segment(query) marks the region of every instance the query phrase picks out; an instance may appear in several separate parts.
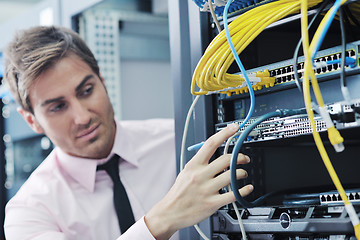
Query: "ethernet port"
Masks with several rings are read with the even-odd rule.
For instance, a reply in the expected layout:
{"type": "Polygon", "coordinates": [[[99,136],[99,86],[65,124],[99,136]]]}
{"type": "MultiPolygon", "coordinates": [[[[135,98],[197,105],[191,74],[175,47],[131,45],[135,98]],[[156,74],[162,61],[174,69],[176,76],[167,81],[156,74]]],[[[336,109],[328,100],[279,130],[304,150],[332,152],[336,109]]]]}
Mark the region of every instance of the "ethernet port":
{"type": "Polygon", "coordinates": [[[270,72],[269,70],[270,76],[271,77],[277,76],[276,75],[276,74],[275,70],[271,70],[270,72]]]}
{"type": "Polygon", "coordinates": [[[354,50],[350,50],[348,51],[349,53],[349,57],[354,57],[356,55],[354,50]]]}
{"type": "Polygon", "coordinates": [[[360,200],[360,196],[359,193],[355,193],[354,196],[355,201],[356,200],[360,200]]]}
{"type": "Polygon", "coordinates": [[[350,193],[349,196],[349,200],[354,200],[355,198],[354,194],[350,193]]]}
{"type": "Polygon", "coordinates": [[[338,200],[336,195],[335,193],[332,197],[332,201],[337,201],[338,200]]]}

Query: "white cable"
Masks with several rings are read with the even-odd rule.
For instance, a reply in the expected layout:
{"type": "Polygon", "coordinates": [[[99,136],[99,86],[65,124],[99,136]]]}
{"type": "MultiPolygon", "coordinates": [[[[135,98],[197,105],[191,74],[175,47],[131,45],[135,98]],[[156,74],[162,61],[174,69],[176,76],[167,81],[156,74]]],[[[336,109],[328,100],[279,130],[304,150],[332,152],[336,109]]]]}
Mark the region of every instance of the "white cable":
{"type": "Polygon", "coordinates": [[[219,22],[214,11],[212,0],[208,0],[210,11],[212,17],[214,21],[218,31],[220,33],[222,30],[219,22]]]}
{"type": "Polygon", "coordinates": [[[351,105],[352,99],[351,101],[350,93],[347,87],[345,86],[341,86],[341,90],[343,97],[348,104],[351,105]]]}
{"type": "MultiPolygon", "coordinates": [[[[232,205],[235,211],[242,235],[242,240],[247,240],[246,232],[244,227],[242,219],[238,208],[235,202],[232,202],[232,205]]],[[[242,133],[239,131],[234,134],[234,135],[229,138],[228,139],[225,145],[224,150],[224,155],[228,153],[228,149],[230,144],[234,138],[240,135],[242,133]]],[[[228,187],[228,191],[230,191],[231,187],[229,185],[228,187]]]]}
{"type": "MultiPolygon", "coordinates": [[[[182,171],[184,167],[185,163],[185,146],[189,124],[193,110],[195,107],[195,106],[201,95],[197,95],[191,105],[188,111],[187,116],[185,122],[183,134],[181,147],[180,164],[180,171],[182,171]]],[[[194,226],[200,236],[205,240],[210,240],[202,231],[198,225],[196,223],[194,226]]]]}
{"type": "Polygon", "coordinates": [[[187,115],[185,122],[183,133],[181,148],[180,163],[180,171],[182,171],[185,164],[184,155],[185,157],[185,147],[187,135],[189,124],[191,116],[192,113],[195,106],[201,95],[197,95],[195,99],[193,100],[192,104],[189,109],[187,115]]]}

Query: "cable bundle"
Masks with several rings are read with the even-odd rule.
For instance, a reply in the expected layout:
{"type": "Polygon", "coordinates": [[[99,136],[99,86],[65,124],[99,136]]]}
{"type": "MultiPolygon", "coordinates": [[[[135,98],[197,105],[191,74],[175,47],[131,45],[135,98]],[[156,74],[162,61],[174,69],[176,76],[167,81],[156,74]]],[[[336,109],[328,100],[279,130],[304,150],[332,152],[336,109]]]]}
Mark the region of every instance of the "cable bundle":
{"type": "MultiPolygon", "coordinates": [[[[301,0],[301,11],[302,15],[301,22],[301,29],[303,46],[305,58],[305,62],[303,82],[303,91],[305,105],[313,130],[313,134],[314,140],[325,166],[331,178],[343,201],[346,210],[353,225],[356,238],[360,240],[360,223],[359,218],[353,206],[349,200],[332,164],[327,153],[320,136],[316,130],[316,126],[314,120],[314,115],[311,102],[310,87],[309,77],[310,77],[315,96],[319,106],[320,114],[327,123],[329,138],[330,142],[334,146],[336,151],[342,151],[343,149],[342,143],[343,141],[342,137],[329,119],[328,113],[325,109],[326,105],[324,103],[315,74],[312,68],[314,56],[319,48],[326,33],[336,13],[342,4],[346,2],[346,0],[336,0],[332,8],[327,13],[320,24],[310,44],[309,43],[309,35],[307,29],[308,23],[307,14],[308,4],[307,0],[301,0]]],[[[342,68],[346,68],[343,60],[342,68]]],[[[342,59],[346,59],[344,55],[342,59]]]]}
{"type": "MultiPolygon", "coordinates": [[[[244,87],[244,79],[242,75],[236,74],[229,74],[227,71],[234,60],[234,58],[229,47],[224,30],[214,38],[214,39],[207,48],[203,56],[200,60],[194,72],[191,87],[191,93],[194,95],[201,95],[216,92],[229,93],[239,91],[244,87]],[[200,89],[199,91],[195,92],[195,82],[200,89]]],[[[236,18],[229,26],[229,31],[237,53],[238,55],[270,24],[286,16],[299,12],[300,8],[300,2],[292,0],[279,0],[281,1],[272,2],[252,9],[236,18]]],[[[262,73],[255,73],[249,77],[254,90],[260,89],[264,86],[266,87],[273,86],[275,79],[271,77],[266,71],[262,73]]],[[[309,7],[314,6],[322,0],[310,0],[309,7]]]]}

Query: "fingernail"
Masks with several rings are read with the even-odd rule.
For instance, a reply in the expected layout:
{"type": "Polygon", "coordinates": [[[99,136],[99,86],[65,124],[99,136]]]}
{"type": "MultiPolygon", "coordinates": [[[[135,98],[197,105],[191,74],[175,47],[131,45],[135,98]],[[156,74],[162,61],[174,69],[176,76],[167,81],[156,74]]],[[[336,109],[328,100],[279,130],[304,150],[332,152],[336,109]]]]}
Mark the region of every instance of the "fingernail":
{"type": "Polygon", "coordinates": [[[250,157],[246,155],[245,156],[245,157],[247,161],[248,164],[250,161],[250,157]]]}
{"type": "Polygon", "coordinates": [[[250,191],[253,191],[254,187],[251,185],[249,185],[248,188],[250,191]]]}

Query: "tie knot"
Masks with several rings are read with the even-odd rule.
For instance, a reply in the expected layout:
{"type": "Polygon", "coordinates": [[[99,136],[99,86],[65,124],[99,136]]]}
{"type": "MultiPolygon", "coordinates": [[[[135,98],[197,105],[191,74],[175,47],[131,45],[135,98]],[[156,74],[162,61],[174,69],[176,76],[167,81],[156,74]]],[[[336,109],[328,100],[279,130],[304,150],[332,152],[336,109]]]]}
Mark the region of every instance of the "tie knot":
{"type": "Polygon", "coordinates": [[[119,161],[119,156],[115,154],[110,160],[105,163],[101,165],[97,166],[97,170],[105,170],[111,178],[114,181],[119,178],[119,165],[118,167],[119,161]]]}

